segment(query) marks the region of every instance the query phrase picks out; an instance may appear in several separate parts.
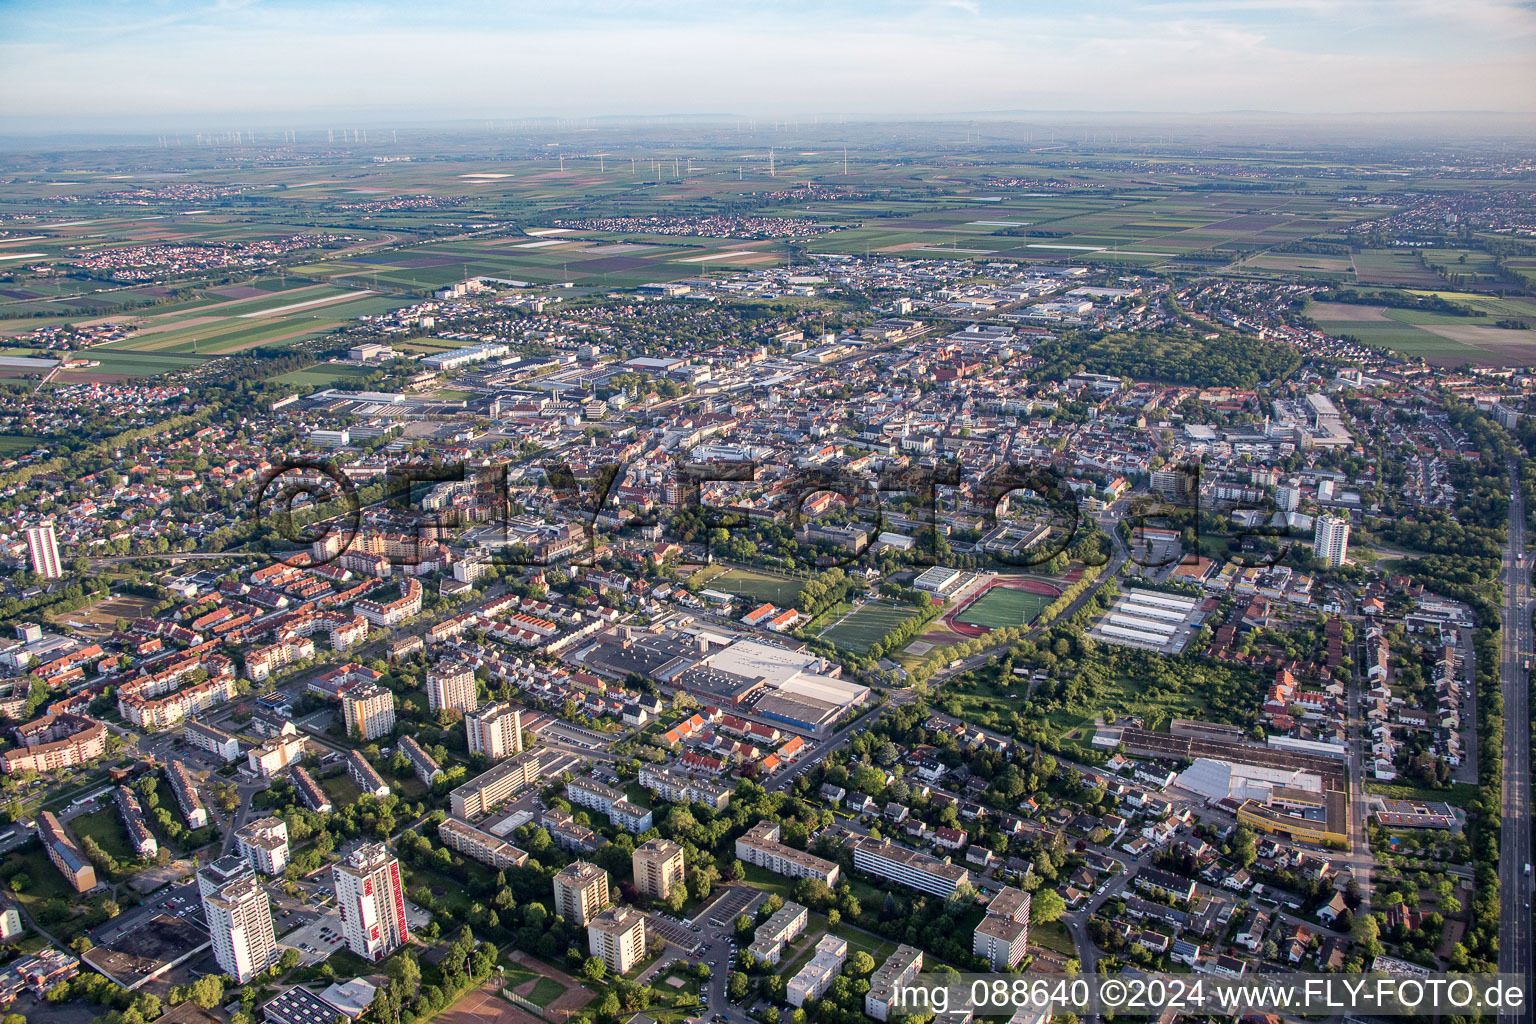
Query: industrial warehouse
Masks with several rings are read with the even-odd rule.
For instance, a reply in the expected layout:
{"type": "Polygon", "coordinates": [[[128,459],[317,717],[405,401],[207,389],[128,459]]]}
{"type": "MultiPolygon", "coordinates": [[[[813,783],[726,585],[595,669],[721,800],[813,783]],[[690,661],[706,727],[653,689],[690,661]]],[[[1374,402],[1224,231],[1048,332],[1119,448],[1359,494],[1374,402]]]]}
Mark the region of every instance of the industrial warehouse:
{"type": "Polygon", "coordinates": [[[600,635],[591,646],[576,653],[575,660],[596,674],[622,679],[632,674],[646,675],[664,685],[743,716],[773,723],[815,737],[824,736],[844,713],[868,702],[869,688],[841,679],[842,667],[810,652],[692,627],[659,631],[619,628],[600,635]]]}

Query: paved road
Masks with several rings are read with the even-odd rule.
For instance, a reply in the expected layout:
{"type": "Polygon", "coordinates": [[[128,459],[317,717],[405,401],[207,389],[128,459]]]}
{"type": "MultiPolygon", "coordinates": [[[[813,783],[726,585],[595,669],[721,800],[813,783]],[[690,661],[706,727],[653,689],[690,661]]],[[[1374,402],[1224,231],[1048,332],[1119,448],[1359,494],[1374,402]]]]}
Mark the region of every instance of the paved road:
{"type": "Polygon", "coordinates": [[[1532,986],[1532,877],[1527,870],[1532,858],[1530,809],[1531,791],[1529,682],[1523,662],[1533,654],[1529,568],[1524,566],[1525,538],[1525,510],[1516,467],[1511,465],[1511,494],[1508,545],[1504,560],[1504,606],[1502,616],[1501,663],[1505,732],[1503,762],[1500,869],[1501,908],[1499,973],[1521,975],[1525,980],[1526,1004],[1519,1014],[1506,1014],[1506,1019],[1530,1021],[1532,986]]]}

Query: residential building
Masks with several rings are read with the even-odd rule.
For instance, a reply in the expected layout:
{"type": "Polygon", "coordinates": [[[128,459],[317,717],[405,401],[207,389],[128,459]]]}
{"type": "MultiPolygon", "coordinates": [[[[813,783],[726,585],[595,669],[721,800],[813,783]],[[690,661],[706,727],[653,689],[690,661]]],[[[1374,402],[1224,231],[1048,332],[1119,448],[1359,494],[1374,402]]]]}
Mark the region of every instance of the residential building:
{"type": "Polygon", "coordinates": [[[553,880],[555,913],[577,926],[585,926],[593,920],[599,911],[610,904],[611,900],[608,872],[589,862],[577,860],[556,874],[553,880]]]}
{"type": "Polygon", "coordinates": [[[472,704],[464,717],[470,753],[480,753],[491,761],[499,761],[517,754],[523,750],[521,730],[521,708],[510,704],[492,702],[475,709],[472,704]]]}
{"type": "Polygon", "coordinates": [[[347,734],[357,740],[370,741],[389,735],[395,726],[395,696],[391,691],[377,684],[364,684],[351,688],[342,694],[341,698],[347,734]]]}
{"type": "Polygon", "coordinates": [[[273,964],[279,956],[267,892],[253,876],[234,880],[203,896],[203,905],[216,959],[221,969],[242,986],[273,964]]]}
{"type": "Polygon", "coordinates": [[[12,728],[18,747],[0,753],[0,766],[7,774],[25,771],[48,772],[81,764],[103,755],[106,744],[106,727],[101,723],[83,715],[68,713],[48,714],[12,728]]]}
{"type": "Polygon", "coordinates": [[[645,952],[645,916],[632,908],[622,906],[609,908],[596,915],[587,926],[591,954],[601,959],[613,974],[625,974],[643,960],[645,952]]]}
{"type": "Polygon", "coordinates": [[[1314,533],[1314,557],[1331,567],[1343,565],[1346,559],[1350,527],[1348,519],[1330,515],[1319,515],[1316,519],[1314,533]]]}
{"type": "Polygon", "coordinates": [[[820,999],[835,978],[839,976],[847,953],[847,940],[829,933],[818,941],[812,959],[793,976],[789,980],[786,986],[786,999],[791,1006],[801,1008],[808,1002],[820,999]]]}
{"type": "Polygon", "coordinates": [[[404,894],[397,860],[381,842],[367,842],[351,847],[333,867],[333,882],[347,946],[355,954],[376,962],[404,944],[410,938],[404,903],[404,894]]]}
{"type": "Polygon", "coordinates": [[[672,803],[700,803],[718,810],[723,809],[727,806],[732,789],[730,785],[711,779],[699,778],[646,762],[640,767],[639,778],[640,784],[652,790],[661,798],[672,803]]]}
{"type": "Polygon", "coordinates": [[[454,818],[447,818],[438,825],[439,836],[445,845],[468,857],[498,870],[510,867],[520,867],[527,863],[529,857],[527,853],[504,839],[454,818]]]}
{"type": "Polygon", "coordinates": [[[140,802],[131,789],[126,786],[119,785],[114,790],[114,800],[130,840],[139,858],[150,859],[155,857],[158,851],[157,840],[147,825],[140,802]]]}
{"type": "Polygon", "coordinates": [[[465,661],[439,663],[427,672],[425,685],[430,710],[452,709],[467,714],[475,709],[477,702],[477,689],[473,667],[465,661]]]}
{"type": "Polygon", "coordinates": [[[62,564],[58,549],[54,523],[50,521],[37,526],[26,528],[26,540],[28,553],[33,572],[47,579],[57,579],[63,576],[62,564]]]}
{"type": "Polygon", "coordinates": [[[401,736],[398,743],[400,751],[404,753],[411,763],[413,771],[422,782],[431,785],[444,774],[438,762],[411,736],[401,736]]]}
{"type": "Polygon", "coordinates": [[[736,840],[735,851],[737,858],[743,861],[792,878],[815,878],[835,887],[840,875],[840,866],[833,862],[790,847],[780,842],[781,828],[777,822],[762,821],[736,840]]]}
{"type": "Polygon", "coordinates": [[[346,762],[348,776],[358,788],[361,793],[382,799],[390,794],[390,788],[379,773],[360,751],[352,750],[347,753],[346,762]]]}
{"type": "Polygon", "coordinates": [[[180,810],[189,827],[195,829],[208,826],[210,818],[203,799],[186,767],[179,761],[168,761],[164,767],[165,776],[177,801],[180,810]]]}
{"type": "Polygon", "coordinates": [[[648,841],[635,849],[632,855],[632,863],[635,887],[638,891],[657,900],[666,900],[675,887],[682,885],[684,881],[684,859],[682,847],[676,843],[659,838],[648,841]]]}
{"type": "Polygon", "coordinates": [[[197,871],[197,883],[200,897],[204,899],[239,879],[254,878],[254,871],[248,859],[237,854],[230,854],[214,859],[197,871]]]}
{"type": "Polygon", "coordinates": [[[860,870],[915,889],[945,898],[952,897],[958,888],[969,882],[969,871],[964,868],[889,842],[862,835],[853,845],[855,867],[860,870]]]}
{"type": "Polygon", "coordinates": [[[184,723],[183,738],[189,746],[215,754],[227,763],[237,760],[241,752],[238,739],[230,733],[209,724],[188,718],[184,723]]]}
{"type": "Polygon", "coordinates": [[[263,817],[250,822],[236,831],[237,847],[241,855],[247,859],[255,871],[272,876],[281,874],[288,864],[290,851],[286,824],[278,817],[263,817]]]}
{"type": "Polygon", "coordinates": [[[305,768],[296,765],[290,772],[290,779],[305,806],[318,813],[328,813],[334,808],[328,796],[305,768]]]}
{"type": "Polygon", "coordinates": [[[621,791],[586,777],[577,777],[567,786],[567,795],[572,803],[587,807],[606,815],[615,826],[636,834],[648,831],[654,823],[651,810],[630,802],[621,791]]]}
{"type": "Polygon", "coordinates": [[[540,773],[540,757],[537,752],[528,751],[501,763],[453,790],[450,794],[451,813],[456,817],[470,819],[485,813],[524,787],[536,782],[540,773]]]}
{"type": "Polygon", "coordinates": [[[303,736],[295,734],[271,736],[260,745],[247,753],[249,768],[260,777],[271,778],[303,759],[306,751],[306,742],[303,736]]]}
{"type": "Polygon", "coordinates": [[[793,901],[787,901],[754,931],[754,940],[749,949],[759,961],[771,967],[777,965],[781,959],[784,947],[803,932],[808,922],[808,911],[806,907],[793,901]]]}
{"type": "Polygon", "coordinates": [[[85,856],[67,829],[52,812],[44,811],[39,813],[37,820],[38,835],[50,860],[77,892],[85,892],[95,888],[97,882],[93,866],[85,856]]]}
{"type": "Polygon", "coordinates": [[[865,996],[865,1014],[882,1022],[889,1020],[892,1005],[899,987],[907,984],[921,971],[923,963],[923,951],[901,944],[870,978],[870,987],[865,996]]]}
{"type": "Polygon", "coordinates": [[[1027,921],[1020,921],[1000,915],[987,914],[977,925],[973,934],[973,953],[987,960],[994,972],[1005,972],[1018,965],[1026,954],[1029,927],[1027,921]]]}

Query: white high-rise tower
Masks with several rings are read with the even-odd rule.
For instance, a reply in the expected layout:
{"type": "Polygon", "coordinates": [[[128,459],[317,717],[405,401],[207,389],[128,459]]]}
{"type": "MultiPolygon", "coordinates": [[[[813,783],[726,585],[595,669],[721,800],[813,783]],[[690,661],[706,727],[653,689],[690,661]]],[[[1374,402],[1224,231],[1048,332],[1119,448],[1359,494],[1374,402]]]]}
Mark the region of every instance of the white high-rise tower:
{"type": "Polygon", "coordinates": [[[398,862],[381,842],[360,844],[347,852],[333,868],[333,881],[348,949],[375,963],[407,942],[409,934],[398,862]]]}

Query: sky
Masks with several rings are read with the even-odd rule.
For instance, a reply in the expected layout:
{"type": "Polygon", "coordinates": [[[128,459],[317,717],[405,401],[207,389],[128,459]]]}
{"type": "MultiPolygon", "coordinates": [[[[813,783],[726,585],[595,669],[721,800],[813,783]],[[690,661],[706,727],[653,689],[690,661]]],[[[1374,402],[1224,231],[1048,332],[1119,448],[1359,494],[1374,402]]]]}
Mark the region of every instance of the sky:
{"type": "Polygon", "coordinates": [[[1536,106],[1536,0],[1064,0],[1002,3],[991,0],[659,2],[390,2],[386,0],[0,0],[0,118],[11,124],[100,127],[115,120],[190,126],[222,117],[317,123],[340,112],[359,117],[435,119],[717,114],[762,118],[834,115],[903,118],[1001,111],[1320,112],[1532,111],[1536,106]]]}

